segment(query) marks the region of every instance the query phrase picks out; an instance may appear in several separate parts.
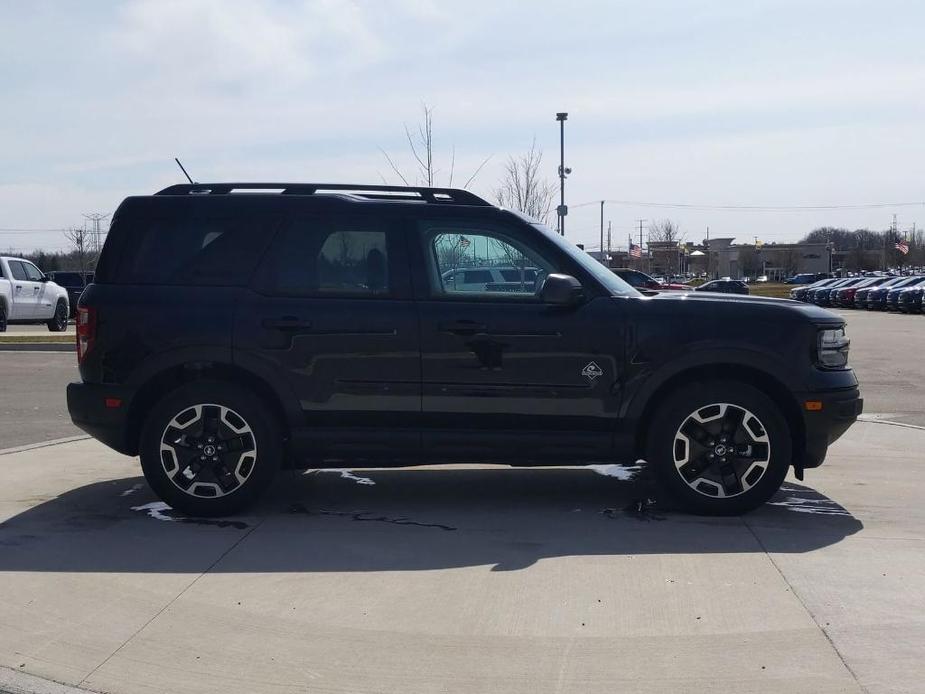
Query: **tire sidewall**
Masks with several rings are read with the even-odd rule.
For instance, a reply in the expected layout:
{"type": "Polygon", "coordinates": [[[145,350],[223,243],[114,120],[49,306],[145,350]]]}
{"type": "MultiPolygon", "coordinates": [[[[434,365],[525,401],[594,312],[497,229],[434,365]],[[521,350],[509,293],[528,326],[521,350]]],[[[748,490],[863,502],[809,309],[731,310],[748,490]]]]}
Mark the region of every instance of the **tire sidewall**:
{"type": "Polygon", "coordinates": [[[647,437],[646,458],[660,484],[685,511],[705,515],[736,515],[748,512],[768,501],[783,483],[792,461],[792,441],[790,429],[778,406],[762,392],[749,385],[733,381],[712,381],[690,384],[671,393],[657,410],[647,437]],[[770,462],[764,475],[751,489],[737,496],[724,498],[709,497],[694,490],[683,479],[676,468],[673,458],[674,437],[681,424],[689,415],[703,407],[717,403],[727,403],[739,406],[752,412],[762,423],[769,437],[771,452],[770,462]]]}
{"type": "Polygon", "coordinates": [[[51,320],[48,321],[47,326],[50,332],[62,332],[66,330],[68,318],[68,311],[66,302],[60,298],[56,305],[54,314],[51,320]],[[59,322],[59,315],[63,308],[64,316],[63,322],[59,322]]]}
{"type": "Polygon", "coordinates": [[[142,469],[148,483],[158,496],[173,508],[192,516],[221,516],[233,514],[250,506],[271,483],[280,465],[282,446],[280,428],[270,408],[255,394],[245,389],[223,381],[197,381],[183,386],[165,396],[151,410],[145,421],[141,436],[140,453],[142,469]],[[215,498],[194,497],[176,487],[163,469],[160,451],[161,438],[168,423],[178,414],[191,406],[205,403],[220,405],[230,408],[243,418],[250,427],[255,438],[258,455],[253,470],[248,478],[239,488],[224,496],[215,498]]]}

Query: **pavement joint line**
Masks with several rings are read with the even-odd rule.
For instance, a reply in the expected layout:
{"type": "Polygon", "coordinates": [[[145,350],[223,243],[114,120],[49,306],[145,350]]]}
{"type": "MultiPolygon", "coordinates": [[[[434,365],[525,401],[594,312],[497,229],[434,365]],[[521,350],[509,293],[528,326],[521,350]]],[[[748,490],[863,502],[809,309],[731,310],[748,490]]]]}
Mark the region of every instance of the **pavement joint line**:
{"type": "Polygon", "coordinates": [[[852,677],[861,691],[865,693],[870,692],[860,681],[858,677],[836,645],[827,631],[819,622],[795,588],[787,578],[763,543],[758,535],[748,522],[746,518],[742,516],[741,520],[743,524],[750,532],[774,568],[788,587],[791,593],[822,634],[847,671],[852,677]]]}
{"type": "Polygon", "coordinates": [[[73,442],[86,440],[92,438],[90,435],[79,435],[77,436],[67,437],[56,439],[52,439],[47,441],[15,447],[0,449],[0,456],[14,454],[42,448],[60,445],[73,442]]]}
{"type": "Polygon", "coordinates": [[[895,426],[920,430],[925,430],[925,426],[922,426],[908,423],[889,420],[878,419],[874,417],[867,418],[863,413],[858,419],[859,422],[877,424],[882,424],[891,426],[895,426]]]}
{"type": "Polygon", "coordinates": [[[79,681],[78,687],[82,687],[85,682],[114,657],[129,643],[167,610],[172,605],[188,591],[202,578],[207,574],[231,552],[239,546],[245,539],[265,522],[265,517],[243,534],[210,565],[159,610],[101,662],[79,681]]]}
{"type": "Polygon", "coordinates": [[[27,673],[8,667],[0,666],[0,694],[88,694],[98,691],[76,687],[27,673]]]}

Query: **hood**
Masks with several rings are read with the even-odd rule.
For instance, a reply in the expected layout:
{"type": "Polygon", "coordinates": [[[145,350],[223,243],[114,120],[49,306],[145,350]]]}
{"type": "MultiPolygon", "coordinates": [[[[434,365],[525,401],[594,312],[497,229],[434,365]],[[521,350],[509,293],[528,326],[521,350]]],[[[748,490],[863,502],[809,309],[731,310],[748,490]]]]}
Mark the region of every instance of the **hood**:
{"type": "Polygon", "coordinates": [[[747,312],[750,317],[773,316],[794,320],[805,320],[815,323],[841,324],[845,321],[833,312],[814,305],[792,300],[748,295],[705,292],[664,292],[643,300],[655,302],[658,306],[675,307],[679,315],[687,314],[694,315],[703,313],[714,314],[728,314],[732,317],[747,312]]]}

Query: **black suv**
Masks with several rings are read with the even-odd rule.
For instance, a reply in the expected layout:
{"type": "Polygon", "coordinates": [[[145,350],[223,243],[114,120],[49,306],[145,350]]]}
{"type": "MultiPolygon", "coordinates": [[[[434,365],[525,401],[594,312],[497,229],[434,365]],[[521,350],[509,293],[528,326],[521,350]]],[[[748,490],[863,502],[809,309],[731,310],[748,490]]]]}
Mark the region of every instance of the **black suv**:
{"type": "Polygon", "coordinates": [[[308,184],[196,184],[172,186],[153,196],[127,198],[116,212],[92,283],[81,295],[78,311],[78,356],[81,382],[68,385],[68,406],[75,424],[121,453],[138,456],[150,486],[170,505],[193,515],[226,515],[251,504],[280,468],[393,466],[465,462],[560,466],[643,458],[682,507],[697,513],[738,514],[763,503],[778,489],[792,464],[798,477],[822,463],[828,446],[854,422],[861,409],[857,379],[847,364],[848,343],[842,318],[816,307],[783,300],[689,292],[642,295],[588,255],[539,223],[461,190],[308,184]],[[460,268],[494,266],[524,270],[502,290],[445,281],[460,268]]]}

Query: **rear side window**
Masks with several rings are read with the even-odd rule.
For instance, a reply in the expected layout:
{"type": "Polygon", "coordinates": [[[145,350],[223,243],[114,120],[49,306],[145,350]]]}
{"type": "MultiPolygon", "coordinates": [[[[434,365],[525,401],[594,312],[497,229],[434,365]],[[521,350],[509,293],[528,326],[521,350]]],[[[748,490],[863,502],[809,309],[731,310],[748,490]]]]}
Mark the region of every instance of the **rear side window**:
{"type": "Polygon", "coordinates": [[[291,221],[277,236],[261,269],[258,282],[262,288],[275,295],[302,296],[318,296],[383,297],[395,295],[398,283],[404,288],[406,281],[397,282],[392,269],[395,264],[395,238],[376,220],[328,220],[321,218],[299,218],[291,221]]]}
{"type": "Polygon", "coordinates": [[[132,284],[231,286],[243,286],[248,284],[271,231],[267,223],[253,218],[190,217],[186,218],[154,218],[140,224],[133,229],[131,245],[127,244],[122,254],[122,261],[115,274],[117,283],[132,284]]]}
{"type": "Polygon", "coordinates": [[[27,281],[28,278],[25,269],[20,261],[9,261],[10,271],[14,279],[22,281],[27,281]]]}

